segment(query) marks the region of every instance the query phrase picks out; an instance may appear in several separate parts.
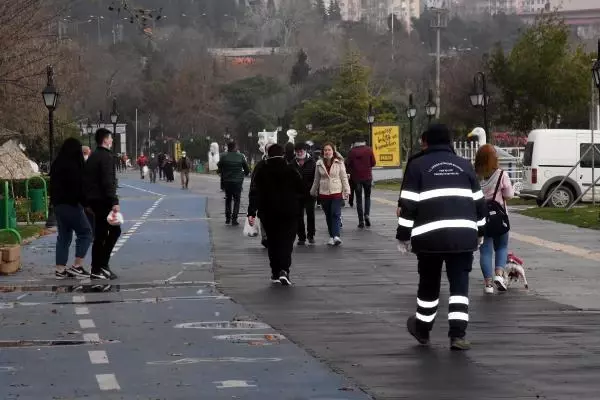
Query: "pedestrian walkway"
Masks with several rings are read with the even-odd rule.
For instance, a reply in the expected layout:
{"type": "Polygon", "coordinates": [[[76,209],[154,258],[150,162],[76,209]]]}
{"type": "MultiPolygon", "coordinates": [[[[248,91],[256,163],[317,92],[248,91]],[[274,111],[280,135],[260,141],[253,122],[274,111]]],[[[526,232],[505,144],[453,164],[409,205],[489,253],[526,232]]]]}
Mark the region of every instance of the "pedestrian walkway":
{"type": "Polygon", "coordinates": [[[220,292],[215,283],[205,195],[182,190],[177,186],[162,184],[152,185],[130,174],[120,176],[122,207],[125,218],[124,233],[112,261],[112,268],[120,277],[115,281],[103,281],[102,292],[90,282],[73,280],[57,281],[50,278],[53,270],[55,234],[22,249],[27,268],[12,277],[0,277],[0,399],[46,399],[247,399],[366,400],[371,398],[347,379],[316,360],[275,329],[220,292]]]}
{"type": "MultiPolygon", "coordinates": [[[[454,354],[448,351],[446,312],[448,290],[444,284],[439,318],[433,333],[433,346],[429,349],[419,348],[405,330],[405,320],[415,310],[417,277],[415,256],[402,256],[397,252],[394,235],[397,221],[393,196],[376,191],[373,195],[388,201],[374,201],[372,214],[373,229],[358,231],[354,209],[344,209],[343,247],[330,249],[323,245],[325,227],[318,211],[317,247],[295,249],[292,277],[295,284],[292,288],[272,287],[269,283],[269,270],[266,252],[257,239],[243,238],[241,228],[225,226],[222,201],[216,196],[208,200],[208,206],[218,285],[224,292],[327,364],[351,378],[376,399],[568,399],[595,399],[600,388],[597,373],[600,362],[600,338],[597,334],[600,317],[598,294],[591,289],[598,284],[598,263],[588,257],[579,257],[559,249],[549,249],[546,241],[565,242],[563,235],[569,236],[573,243],[584,243],[590,232],[552,224],[552,233],[539,220],[513,215],[514,235],[520,239],[511,241],[511,249],[525,259],[531,290],[516,288],[504,295],[484,296],[480,270],[476,261],[472,275],[469,337],[475,346],[469,353],[454,354]]],[[[218,184],[213,183],[214,193],[218,193],[218,184]]]]}

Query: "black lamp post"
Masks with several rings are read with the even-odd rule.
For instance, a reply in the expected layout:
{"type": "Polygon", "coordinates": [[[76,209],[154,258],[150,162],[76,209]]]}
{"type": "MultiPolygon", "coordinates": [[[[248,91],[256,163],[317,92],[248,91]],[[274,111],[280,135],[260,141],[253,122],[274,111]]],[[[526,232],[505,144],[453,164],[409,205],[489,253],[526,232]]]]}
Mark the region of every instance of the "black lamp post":
{"type": "MultiPolygon", "coordinates": [[[[59,95],[54,85],[53,78],[53,68],[49,65],[47,68],[47,84],[42,93],[44,103],[48,110],[49,114],[49,165],[51,168],[54,156],[54,129],[53,114],[56,107],[59,95]]],[[[50,202],[49,209],[48,218],[46,222],[46,227],[49,228],[56,226],[56,221],[52,205],[50,202]]]]}
{"type": "Polygon", "coordinates": [[[487,107],[489,103],[489,97],[487,91],[486,75],[482,72],[477,72],[474,78],[473,83],[473,91],[470,95],[470,100],[473,107],[483,109],[484,127],[486,134],[488,142],[489,142],[490,135],[487,112],[487,107]]]}
{"type": "Polygon", "coordinates": [[[432,118],[436,116],[437,110],[437,104],[434,102],[433,97],[433,92],[430,88],[428,95],[428,100],[425,106],[425,107],[426,114],[428,118],[428,122],[430,125],[432,118]]]}
{"type": "Polygon", "coordinates": [[[90,151],[92,148],[92,142],[91,138],[93,131],[93,127],[91,124],[90,120],[88,118],[87,128],[86,126],[87,131],[88,141],[88,146],[90,147],[90,151]]]}
{"type": "Polygon", "coordinates": [[[594,77],[594,82],[598,90],[600,91],[600,39],[598,42],[598,58],[593,65],[592,69],[593,79],[594,77]]]}
{"type": "Polygon", "coordinates": [[[115,142],[114,148],[114,152],[116,153],[120,153],[120,137],[117,136],[117,124],[119,115],[117,111],[117,107],[116,98],[113,98],[112,106],[112,110],[110,115],[110,119],[113,125],[113,138],[115,142]]]}
{"type": "Polygon", "coordinates": [[[373,126],[375,119],[373,112],[372,104],[370,103],[369,102],[368,110],[367,121],[369,125],[369,135],[368,142],[370,146],[372,142],[373,126]]]}
{"type": "Polygon", "coordinates": [[[409,96],[409,102],[408,106],[406,110],[406,114],[409,120],[409,135],[410,140],[409,145],[409,154],[412,154],[413,148],[413,122],[415,118],[417,113],[417,109],[414,104],[413,100],[413,96],[411,93],[409,96]]]}

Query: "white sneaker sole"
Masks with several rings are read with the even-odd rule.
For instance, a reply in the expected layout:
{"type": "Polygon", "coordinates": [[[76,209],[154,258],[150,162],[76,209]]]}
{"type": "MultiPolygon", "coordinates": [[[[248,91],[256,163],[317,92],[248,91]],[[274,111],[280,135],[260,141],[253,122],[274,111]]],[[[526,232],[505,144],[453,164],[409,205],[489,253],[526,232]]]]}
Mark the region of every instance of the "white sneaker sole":
{"type": "Polygon", "coordinates": [[[499,292],[505,292],[507,291],[507,287],[505,282],[501,279],[494,278],[494,284],[499,292]]]}

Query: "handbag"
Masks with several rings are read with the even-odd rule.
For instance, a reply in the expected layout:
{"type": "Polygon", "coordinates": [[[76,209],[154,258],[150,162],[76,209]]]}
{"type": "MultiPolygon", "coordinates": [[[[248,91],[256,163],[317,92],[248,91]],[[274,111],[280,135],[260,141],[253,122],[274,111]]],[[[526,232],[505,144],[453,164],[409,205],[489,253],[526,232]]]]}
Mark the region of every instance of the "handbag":
{"type": "Polygon", "coordinates": [[[510,223],[505,206],[496,201],[496,196],[505,171],[501,170],[492,198],[486,201],[488,212],[488,216],[486,217],[485,236],[488,237],[495,237],[500,236],[506,233],[510,230],[510,223]]]}

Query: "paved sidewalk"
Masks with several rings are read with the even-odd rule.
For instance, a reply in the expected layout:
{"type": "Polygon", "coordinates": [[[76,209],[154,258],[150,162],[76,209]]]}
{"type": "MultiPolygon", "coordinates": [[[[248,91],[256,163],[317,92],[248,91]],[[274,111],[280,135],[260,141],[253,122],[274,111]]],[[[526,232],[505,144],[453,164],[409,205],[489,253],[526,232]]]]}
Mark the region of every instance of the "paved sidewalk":
{"type": "MultiPolygon", "coordinates": [[[[356,229],[356,217],[352,209],[344,209],[343,247],[330,249],[324,245],[322,213],[318,212],[317,248],[296,248],[292,274],[295,284],[292,288],[272,287],[269,283],[269,270],[266,252],[256,240],[242,237],[241,229],[224,226],[222,197],[218,190],[218,179],[195,177],[194,182],[213,185],[215,195],[208,199],[208,210],[216,264],[216,281],[223,291],[309,352],[352,379],[376,399],[568,399],[597,399],[600,385],[596,375],[600,364],[600,338],[597,334],[600,317],[596,293],[590,290],[598,281],[596,270],[600,264],[590,259],[547,248],[547,243],[535,244],[513,239],[512,249],[526,260],[532,291],[516,288],[504,295],[484,296],[477,261],[472,276],[470,336],[475,348],[467,353],[456,354],[448,351],[446,314],[447,288],[444,284],[438,323],[434,329],[432,349],[419,348],[405,330],[405,319],[414,312],[417,280],[415,257],[401,257],[395,249],[394,195],[388,195],[390,204],[375,200],[372,213],[373,229],[360,231],[356,229]]],[[[523,235],[545,234],[539,239],[561,241],[561,236],[572,229],[559,225],[552,228],[554,237],[533,219],[515,215],[513,222],[515,233],[523,235]]],[[[586,237],[591,233],[574,229],[570,234],[586,237]]],[[[384,197],[384,193],[376,191],[374,197],[384,197]]]]}

